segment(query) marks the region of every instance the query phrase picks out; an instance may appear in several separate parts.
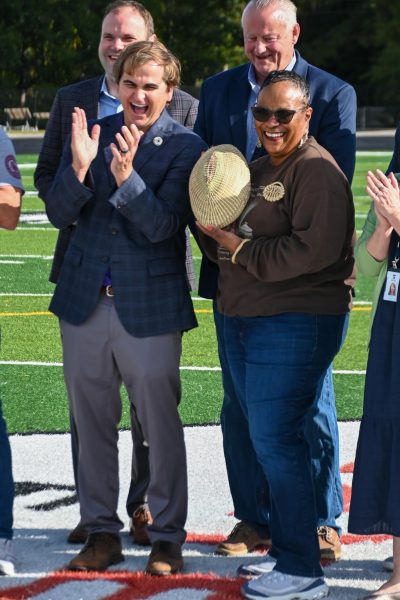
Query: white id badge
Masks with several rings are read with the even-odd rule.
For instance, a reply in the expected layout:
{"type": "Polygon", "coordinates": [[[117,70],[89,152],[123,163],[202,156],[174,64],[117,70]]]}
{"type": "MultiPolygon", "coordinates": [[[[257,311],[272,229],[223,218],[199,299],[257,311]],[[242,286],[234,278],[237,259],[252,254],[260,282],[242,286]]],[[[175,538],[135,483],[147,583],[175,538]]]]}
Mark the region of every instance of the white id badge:
{"type": "Polygon", "coordinates": [[[400,272],[394,271],[389,270],[387,274],[385,289],[383,297],[383,300],[394,302],[398,301],[397,300],[400,281],[400,272]]]}

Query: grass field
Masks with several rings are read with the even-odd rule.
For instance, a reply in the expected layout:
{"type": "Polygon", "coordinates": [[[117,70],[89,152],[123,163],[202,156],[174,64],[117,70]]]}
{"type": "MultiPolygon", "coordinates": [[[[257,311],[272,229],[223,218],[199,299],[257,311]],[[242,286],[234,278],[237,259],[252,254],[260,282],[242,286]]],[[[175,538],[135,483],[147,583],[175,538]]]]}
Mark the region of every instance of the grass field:
{"type": "MultiPolygon", "coordinates": [[[[61,350],[57,319],[47,311],[53,287],[48,278],[57,232],[43,217],[43,203],[37,196],[33,183],[33,173],[37,156],[21,155],[18,159],[27,193],[24,198],[22,215],[19,227],[14,232],[0,231],[0,311],[1,333],[0,366],[1,372],[0,391],[10,433],[49,432],[63,432],[68,430],[68,412],[61,365],[61,350]]],[[[182,361],[183,398],[181,404],[181,415],[185,424],[209,424],[218,422],[222,396],[221,380],[213,322],[211,303],[192,295],[200,327],[184,336],[184,347],[182,361]]],[[[339,420],[355,420],[361,415],[367,340],[374,282],[359,276],[356,285],[356,297],[346,342],[334,364],[334,377],[339,420]]],[[[368,169],[387,168],[391,153],[364,153],[357,154],[357,163],[353,186],[356,216],[356,228],[360,231],[368,209],[369,201],[365,191],[365,174],[368,169]]],[[[129,425],[127,399],[123,392],[123,407],[122,428],[129,425]]],[[[200,264],[200,252],[193,241],[195,263],[198,271],[200,264]]]]}

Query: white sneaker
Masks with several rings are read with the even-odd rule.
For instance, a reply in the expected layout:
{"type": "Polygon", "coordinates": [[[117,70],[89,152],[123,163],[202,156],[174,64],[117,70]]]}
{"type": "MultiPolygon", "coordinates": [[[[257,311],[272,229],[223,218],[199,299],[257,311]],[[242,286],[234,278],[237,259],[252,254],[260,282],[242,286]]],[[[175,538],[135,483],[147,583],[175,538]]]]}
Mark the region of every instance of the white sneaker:
{"type": "Polygon", "coordinates": [[[0,541],[0,575],[14,575],[15,571],[15,564],[16,560],[13,551],[13,544],[12,540],[1,538],[0,541]]]}
{"type": "Polygon", "coordinates": [[[329,592],[329,588],[325,583],[323,578],[315,578],[296,576],[280,572],[275,569],[268,573],[263,575],[258,578],[248,582],[242,586],[241,592],[244,597],[250,600],[270,599],[289,600],[317,600],[326,597],[329,592]]]}
{"type": "Polygon", "coordinates": [[[394,565],[393,556],[390,556],[383,561],[383,567],[385,571],[392,572],[394,569],[394,565]]]}
{"type": "Polygon", "coordinates": [[[244,577],[249,579],[263,575],[272,571],[276,565],[277,559],[267,554],[264,559],[260,562],[255,563],[243,564],[239,566],[236,572],[237,576],[244,577]]]}

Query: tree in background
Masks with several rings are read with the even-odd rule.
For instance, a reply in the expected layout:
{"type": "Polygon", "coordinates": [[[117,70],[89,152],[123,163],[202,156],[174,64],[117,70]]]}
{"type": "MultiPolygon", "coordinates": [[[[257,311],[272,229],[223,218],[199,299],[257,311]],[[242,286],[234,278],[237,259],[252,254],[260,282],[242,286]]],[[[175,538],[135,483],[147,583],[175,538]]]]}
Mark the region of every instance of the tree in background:
{"type": "MultiPolygon", "coordinates": [[[[97,54],[101,19],[107,2],[99,0],[62,0],[40,0],[34,3],[23,0],[4,0],[0,5],[0,45],[6,52],[7,60],[3,60],[0,67],[0,81],[2,86],[18,89],[22,101],[27,91],[34,86],[50,86],[57,88],[68,83],[98,74],[100,70],[97,54]]],[[[181,58],[183,66],[183,79],[186,85],[192,85],[224,67],[239,64],[243,56],[241,48],[240,17],[242,3],[238,0],[205,0],[201,2],[180,3],[174,0],[153,0],[145,3],[154,16],[159,37],[167,45],[181,58]]]]}
{"type": "Polygon", "coordinates": [[[0,67],[0,86],[16,89],[23,105],[26,93],[34,87],[49,86],[55,89],[62,85],[87,77],[99,71],[97,56],[97,48],[100,22],[105,3],[101,1],[93,2],[66,0],[39,0],[35,2],[27,2],[23,0],[4,0],[0,4],[0,44],[4,52],[0,67]]]}
{"type": "MultiPolygon", "coordinates": [[[[0,64],[0,105],[6,106],[5,97],[7,89],[23,103],[27,93],[34,99],[40,96],[42,89],[49,88],[48,96],[39,110],[48,109],[55,90],[62,85],[99,74],[100,70],[97,54],[100,24],[108,0],[38,0],[34,3],[23,0],[3,0],[0,4],[0,43],[3,50],[3,59],[0,64]]],[[[297,0],[301,30],[299,49],[308,61],[339,76],[353,84],[356,88],[360,104],[398,104],[398,96],[400,61],[400,0],[317,0],[297,0]]],[[[198,85],[204,78],[219,71],[244,62],[240,16],[245,2],[241,0],[143,0],[154,17],[158,36],[180,58],[183,68],[183,86],[198,85]]]]}
{"type": "Polygon", "coordinates": [[[200,84],[203,79],[224,69],[241,64],[244,60],[242,35],[240,22],[241,14],[244,4],[243,0],[198,0],[194,2],[182,2],[178,0],[153,1],[145,3],[152,13],[156,24],[156,31],[159,37],[181,60],[183,71],[183,84],[188,85],[200,84]]]}
{"type": "MultiPolygon", "coordinates": [[[[374,54],[369,61],[369,68],[365,78],[371,85],[373,91],[371,95],[376,103],[392,104],[400,108],[399,94],[400,80],[400,0],[394,0],[387,2],[384,0],[376,0],[374,3],[375,9],[373,20],[372,34],[374,41],[373,47],[376,49],[374,54]]],[[[371,50],[366,47],[366,52],[371,53],[371,50]]]]}

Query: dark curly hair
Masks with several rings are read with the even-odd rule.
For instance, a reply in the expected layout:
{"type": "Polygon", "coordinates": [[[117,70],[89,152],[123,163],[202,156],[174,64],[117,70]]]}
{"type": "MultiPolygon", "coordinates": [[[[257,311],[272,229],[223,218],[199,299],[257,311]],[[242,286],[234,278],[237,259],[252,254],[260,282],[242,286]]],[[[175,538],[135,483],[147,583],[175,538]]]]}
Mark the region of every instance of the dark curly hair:
{"type": "Polygon", "coordinates": [[[270,85],[286,81],[290,82],[295,87],[300,91],[305,103],[308,105],[310,104],[310,91],[309,86],[306,80],[302,77],[296,73],[292,71],[280,70],[275,70],[270,73],[264,81],[260,88],[260,91],[270,85]]]}

